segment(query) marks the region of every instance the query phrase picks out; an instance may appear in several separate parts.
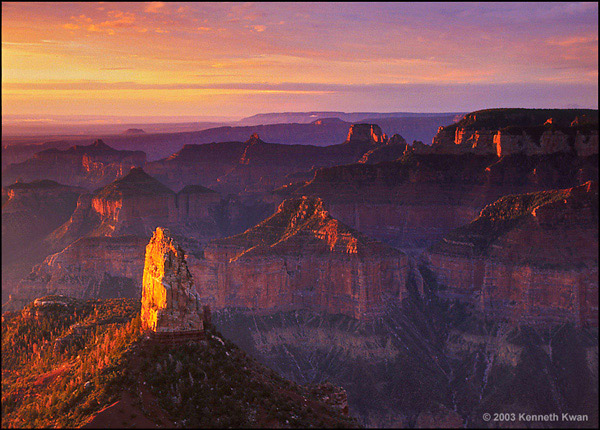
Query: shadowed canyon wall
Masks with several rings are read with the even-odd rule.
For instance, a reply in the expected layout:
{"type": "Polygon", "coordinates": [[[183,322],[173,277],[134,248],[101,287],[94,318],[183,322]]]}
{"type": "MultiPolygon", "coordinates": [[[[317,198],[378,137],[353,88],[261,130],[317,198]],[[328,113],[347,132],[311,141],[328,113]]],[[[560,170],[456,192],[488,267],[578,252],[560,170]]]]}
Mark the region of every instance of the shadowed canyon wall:
{"type": "Polygon", "coordinates": [[[539,322],[558,323],[568,321],[581,325],[598,325],[598,184],[591,181],[575,188],[504,197],[483,209],[479,217],[469,224],[454,231],[430,248],[425,255],[444,290],[439,291],[442,297],[468,301],[489,318],[503,318],[520,322],[539,322]]]}
{"type": "Polygon", "coordinates": [[[204,251],[204,259],[190,259],[190,269],[197,281],[200,296],[215,309],[231,306],[269,312],[284,309],[312,309],[331,314],[342,313],[359,319],[380,314],[388,301],[400,301],[405,297],[408,266],[408,258],[403,254],[387,246],[372,240],[332,218],[323,208],[322,201],[318,199],[298,198],[283,202],[275,214],[256,226],[239,235],[210,242],[204,251]]]}

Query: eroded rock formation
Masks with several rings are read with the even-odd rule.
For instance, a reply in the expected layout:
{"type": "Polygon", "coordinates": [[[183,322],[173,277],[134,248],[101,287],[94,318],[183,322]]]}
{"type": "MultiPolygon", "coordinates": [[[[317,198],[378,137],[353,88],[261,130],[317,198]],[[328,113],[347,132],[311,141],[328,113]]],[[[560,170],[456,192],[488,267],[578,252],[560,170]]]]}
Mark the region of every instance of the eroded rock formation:
{"type": "Polygon", "coordinates": [[[49,149],[38,152],[31,158],[23,162],[7,166],[2,173],[2,184],[14,182],[18,178],[27,181],[46,179],[53,180],[63,184],[93,188],[103,186],[128,172],[133,167],[142,166],[146,160],[146,154],[141,151],[126,151],[116,150],[106,144],[101,140],[96,140],[93,144],[86,146],[76,145],[66,150],[49,149]]]}
{"type": "Polygon", "coordinates": [[[172,238],[168,230],[158,227],[146,248],[143,281],[141,317],[142,327],[158,332],[170,332],[203,331],[203,311],[200,299],[194,288],[193,280],[186,263],[185,252],[172,238]]]}
{"type": "Polygon", "coordinates": [[[499,157],[514,154],[535,155],[561,153],[573,153],[581,157],[598,154],[598,111],[578,109],[488,109],[467,114],[459,122],[439,129],[433,140],[432,150],[437,153],[456,154],[472,153],[483,154],[494,154],[499,157]]]}
{"type": "Polygon", "coordinates": [[[454,231],[427,251],[427,256],[433,271],[444,288],[438,293],[446,298],[456,298],[473,304],[488,317],[506,319],[519,322],[550,323],[569,322],[598,325],[598,183],[590,181],[580,187],[504,197],[483,209],[479,217],[469,224],[454,231]]]}
{"type": "Polygon", "coordinates": [[[329,215],[319,198],[300,197],[283,202],[275,214],[256,226],[239,235],[210,242],[204,252],[204,259],[190,259],[190,269],[198,281],[198,290],[203,300],[209,303],[212,308],[239,307],[262,311],[271,310],[307,308],[327,313],[341,313],[357,318],[367,318],[381,313],[388,301],[401,301],[406,293],[408,262],[406,255],[349,228],[329,215]]]}
{"type": "Polygon", "coordinates": [[[312,179],[306,183],[281,189],[281,198],[305,195],[321,197],[334,218],[372,237],[403,249],[424,249],[450,231],[473,220],[486,205],[507,194],[532,192],[537,190],[564,188],[576,186],[588,180],[598,180],[597,156],[579,157],[571,153],[560,153],[532,156],[516,154],[498,159],[494,154],[485,155],[473,154],[421,154],[411,151],[395,161],[375,164],[365,163],[318,169],[312,179]]]}
{"type": "Polygon", "coordinates": [[[19,280],[27,275],[32,266],[40,262],[54,251],[43,244],[43,239],[55,229],[68,220],[76,206],[78,196],[87,191],[80,188],[67,186],[48,180],[28,182],[18,182],[2,189],[3,198],[2,213],[2,285],[3,303],[14,290],[19,280]]]}
{"type": "Polygon", "coordinates": [[[221,237],[222,226],[220,226],[222,202],[219,194],[200,186],[189,186],[177,194],[147,174],[140,168],[133,168],[128,174],[94,193],[80,194],[75,210],[68,221],[48,235],[38,247],[47,251],[38,260],[31,263],[14,281],[11,299],[14,303],[24,303],[42,295],[58,293],[80,298],[139,297],[141,291],[144,248],[154,229],[160,225],[171,227],[173,232],[188,238],[191,246],[186,245],[191,252],[197,252],[210,238],[221,237]]]}
{"type": "Polygon", "coordinates": [[[177,194],[148,174],[142,168],[132,168],[129,173],[94,193],[81,196],[76,209],[71,218],[51,240],[59,241],[65,235],[66,245],[76,239],[77,233],[98,236],[107,236],[130,235],[147,236],[159,225],[180,228],[189,236],[199,238],[220,236],[217,224],[218,213],[221,205],[221,198],[218,193],[200,186],[188,186],[177,194]]]}
{"type": "Polygon", "coordinates": [[[368,142],[374,144],[382,144],[387,142],[387,137],[383,134],[381,129],[378,125],[374,124],[353,124],[350,128],[346,141],[347,143],[360,142],[368,142]]]}
{"type": "Polygon", "coordinates": [[[40,264],[35,266],[29,275],[19,282],[15,297],[25,301],[48,294],[61,294],[79,298],[113,298],[117,297],[136,298],[140,297],[140,287],[142,280],[144,249],[148,239],[129,235],[116,237],[83,237],[73,243],[60,252],[50,255],[40,264]]]}
{"type": "MultiPolygon", "coordinates": [[[[186,145],[178,152],[163,160],[148,163],[145,168],[152,175],[175,190],[189,184],[202,184],[223,193],[248,193],[265,192],[288,183],[286,176],[296,173],[307,172],[315,168],[356,162],[368,151],[385,144],[388,140],[376,124],[356,124],[351,126],[346,143],[324,147],[311,145],[286,145],[264,142],[256,132],[245,142],[224,142],[216,144],[186,145]]],[[[400,137],[394,137],[395,144],[401,145],[400,137]]]]}

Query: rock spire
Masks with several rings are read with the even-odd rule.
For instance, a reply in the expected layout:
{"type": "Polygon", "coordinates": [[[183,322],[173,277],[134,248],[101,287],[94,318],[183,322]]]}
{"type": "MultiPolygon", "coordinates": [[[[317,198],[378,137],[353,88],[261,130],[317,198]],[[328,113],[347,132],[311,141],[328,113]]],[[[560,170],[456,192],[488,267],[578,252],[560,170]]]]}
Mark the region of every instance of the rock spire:
{"type": "Polygon", "coordinates": [[[146,247],[145,264],[143,275],[142,306],[141,314],[142,326],[157,332],[179,332],[200,331],[204,330],[203,319],[203,312],[200,299],[193,286],[193,281],[186,262],[184,250],[173,240],[168,230],[159,227],[155,231],[150,241],[146,247]]]}

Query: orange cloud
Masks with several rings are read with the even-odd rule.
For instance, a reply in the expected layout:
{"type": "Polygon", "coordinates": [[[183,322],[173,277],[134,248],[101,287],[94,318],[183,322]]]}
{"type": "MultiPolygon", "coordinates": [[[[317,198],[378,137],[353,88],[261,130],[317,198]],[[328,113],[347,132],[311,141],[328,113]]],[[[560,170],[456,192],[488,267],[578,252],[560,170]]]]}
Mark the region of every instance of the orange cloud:
{"type": "Polygon", "coordinates": [[[552,45],[556,45],[564,47],[568,47],[593,43],[598,43],[598,35],[592,35],[590,36],[571,37],[563,39],[556,40],[558,39],[552,39],[547,42],[552,45]]]}
{"type": "Polygon", "coordinates": [[[108,20],[103,22],[98,25],[105,28],[108,27],[114,28],[115,27],[124,27],[131,26],[135,21],[135,15],[131,13],[127,12],[125,13],[116,11],[112,11],[113,15],[109,11],[109,15],[119,19],[117,19],[110,21],[108,20]]]}
{"type": "Polygon", "coordinates": [[[145,11],[151,13],[156,13],[160,12],[165,5],[165,3],[163,2],[151,2],[146,6],[145,11]]]}

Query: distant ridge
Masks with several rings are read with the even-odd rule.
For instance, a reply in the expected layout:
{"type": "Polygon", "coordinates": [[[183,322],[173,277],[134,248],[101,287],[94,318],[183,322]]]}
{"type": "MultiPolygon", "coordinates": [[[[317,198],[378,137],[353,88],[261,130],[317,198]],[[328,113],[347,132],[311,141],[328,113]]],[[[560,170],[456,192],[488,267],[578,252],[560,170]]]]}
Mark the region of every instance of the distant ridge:
{"type": "Polygon", "coordinates": [[[265,124],[298,123],[310,123],[320,119],[338,118],[340,120],[347,122],[359,122],[367,119],[382,118],[399,118],[420,117],[453,116],[466,114],[466,112],[421,113],[411,112],[392,112],[388,113],[368,112],[350,112],[350,113],[334,111],[313,111],[309,112],[294,112],[266,113],[258,114],[244,118],[237,122],[236,125],[240,125],[247,126],[265,124]]]}

